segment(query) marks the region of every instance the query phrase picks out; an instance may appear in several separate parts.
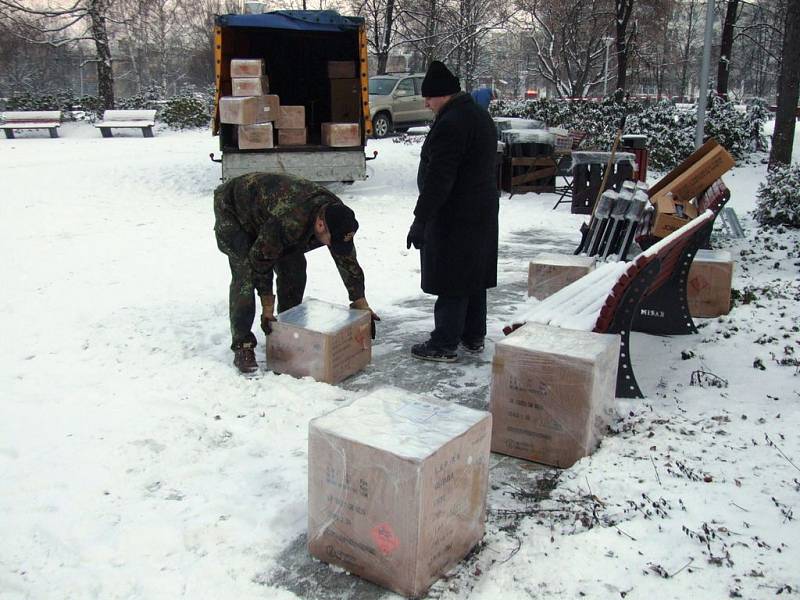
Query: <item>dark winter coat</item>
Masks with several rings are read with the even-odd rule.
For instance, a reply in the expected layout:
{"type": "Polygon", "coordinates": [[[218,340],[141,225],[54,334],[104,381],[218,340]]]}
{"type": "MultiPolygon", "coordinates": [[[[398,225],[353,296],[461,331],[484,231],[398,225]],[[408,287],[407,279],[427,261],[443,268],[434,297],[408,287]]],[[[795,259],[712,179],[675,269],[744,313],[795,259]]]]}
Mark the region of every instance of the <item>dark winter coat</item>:
{"type": "Polygon", "coordinates": [[[490,115],[475,103],[468,94],[460,93],[443,106],[436,118],[422,147],[417,179],[419,196],[414,213],[416,218],[425,223],[424,243],[421,252],[422,290],[428,294],[464,296],[496,286],[498,239],[498,194],[496,180],[496,130],[490,115]]]}

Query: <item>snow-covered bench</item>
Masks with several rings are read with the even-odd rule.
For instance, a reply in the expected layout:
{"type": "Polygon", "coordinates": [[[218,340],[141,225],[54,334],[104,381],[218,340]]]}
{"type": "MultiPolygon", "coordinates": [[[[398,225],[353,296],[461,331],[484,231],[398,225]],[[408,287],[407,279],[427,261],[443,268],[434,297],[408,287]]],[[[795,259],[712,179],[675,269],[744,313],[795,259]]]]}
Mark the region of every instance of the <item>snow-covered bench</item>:
{"type": "Polygon", "coordinates": [[[94,124],[95,128],[99,128],[103,137],[112,137],[111,128],[141,128],[144,137],[153,137],[153,133],[152,128],[155,123],[156,110],[106,110],[103,115],[103,120],[94,124]]]}
{"type": "Polygon", "coordinates": [[[0,129],[4,130],[7,139],[14,139],[14,130],[32,129],[48,129],[51,138],[57,138],[62,116],[61,111],[8,111],[0,113],[0,129]]]}
{"type": "Polygon", "coordinates": [[[616,390],[617,397],[643,397],[633,372],[630,356],[630,333],[632,329],[662,334],[693,333],[697,331],[688,309],[687,288],[688,272],[697,249],[709,237],[715,215],[714,210],[708,209],[699,216],[642,252],[629,262],[615,262],[603,263],[594,270],[534,306],[516,319],[517,323],[504,329],[506,334],[528,322],[532,322],[557,327],[601,333],[619,333],[621,338],[616,390]]]}

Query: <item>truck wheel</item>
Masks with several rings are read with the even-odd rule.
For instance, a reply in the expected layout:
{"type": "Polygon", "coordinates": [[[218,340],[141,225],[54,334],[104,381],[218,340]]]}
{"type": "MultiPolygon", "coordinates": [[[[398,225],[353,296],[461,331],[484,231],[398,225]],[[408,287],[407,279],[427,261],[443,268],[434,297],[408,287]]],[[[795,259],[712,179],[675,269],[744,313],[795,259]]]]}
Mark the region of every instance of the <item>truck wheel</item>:
{"type": "Polygon", "coordinates": [[[392,124],[391,119],[387,113],[378,113],[373,119],[373,134],[375,138],[383,138],[390,134],[392,130],[392,124]]]}

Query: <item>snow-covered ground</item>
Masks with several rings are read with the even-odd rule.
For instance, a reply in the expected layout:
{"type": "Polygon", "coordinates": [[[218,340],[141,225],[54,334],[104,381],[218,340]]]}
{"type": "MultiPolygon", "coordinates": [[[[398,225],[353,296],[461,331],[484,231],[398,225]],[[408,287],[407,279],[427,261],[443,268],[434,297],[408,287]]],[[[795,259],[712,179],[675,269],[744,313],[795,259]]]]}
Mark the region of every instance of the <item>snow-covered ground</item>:
{"type": "MultiPolygon", "coordinates": [[[[32,133],[0,142],[0,282],[0,599],[110,599],[389,598],[391,594],[307,558],[302,542],[306,527],[307,422],[385,383],[474,406],[486,408],[492,346],[480,357],[447,368],[408,360],[409,344],[424,338],[432,323],[432,299],[420,293],[418,255],[404,247],[416,197],[415,178],[420,146],[388,140],[369,141],[380,157],[369,164],[369,179],[336,190],[362,223],[355,242],[367,277],[367,299],[382,318],[372,366],[339,387],[263,372],[254,380],[240,377],[232,366],[227,315],[228,266],[214,244],[211,198],[220,170],[208,157],[218,141],[207,133],[160,130],[152,140],[133,132],[105,140],[88,124],[67,123],[56,140],[32,133]]],[[[798,321],[800,237],[797,232],[760,232],[748,217],[766,167],[760,163],[738,167],[725,178],[733,194],[731,202],[748,232],[745,240],[716,239],[738,257],[734,285],[744,297],[726,318],[702,320],[698,335],[667,338],[635,335],[633,357],[646,400],[618,401],[619,420],[596,452],[566,471],[547,469],[495,456],[491,474],[487,533],[482,547],[429,592],[436,598],[763,598],[800,591],[800,529],[793,511],[800,501],[800,330],[798,321]],[[726,388],[690,385],[692,371],[710,372],[728,382],[726,388]]],[[[499,287],[490,293],[490,338],[499,339],[508,316],[524,297],[527,261],[536,251],[574,248],[581,220],[550,194],[502,197],[499,287]]],[[[308,296],[344,304],[347,296],[326,250],[310,253],[308,296]]]]}

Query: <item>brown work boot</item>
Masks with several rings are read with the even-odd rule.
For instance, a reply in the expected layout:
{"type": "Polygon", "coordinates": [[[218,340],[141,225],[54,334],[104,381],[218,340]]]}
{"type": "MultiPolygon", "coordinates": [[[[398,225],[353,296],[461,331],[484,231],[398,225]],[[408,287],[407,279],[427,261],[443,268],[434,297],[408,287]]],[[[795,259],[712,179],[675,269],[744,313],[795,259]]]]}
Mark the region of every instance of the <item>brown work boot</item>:
{"type": "Polygon", "coordinates": [[[254,349],[254,345],[249,343],[244,343],[234,350],[234,364],[242,374],[248,374],[252,373],[258,370],[258,366],[255,355],[254,349]]]}

